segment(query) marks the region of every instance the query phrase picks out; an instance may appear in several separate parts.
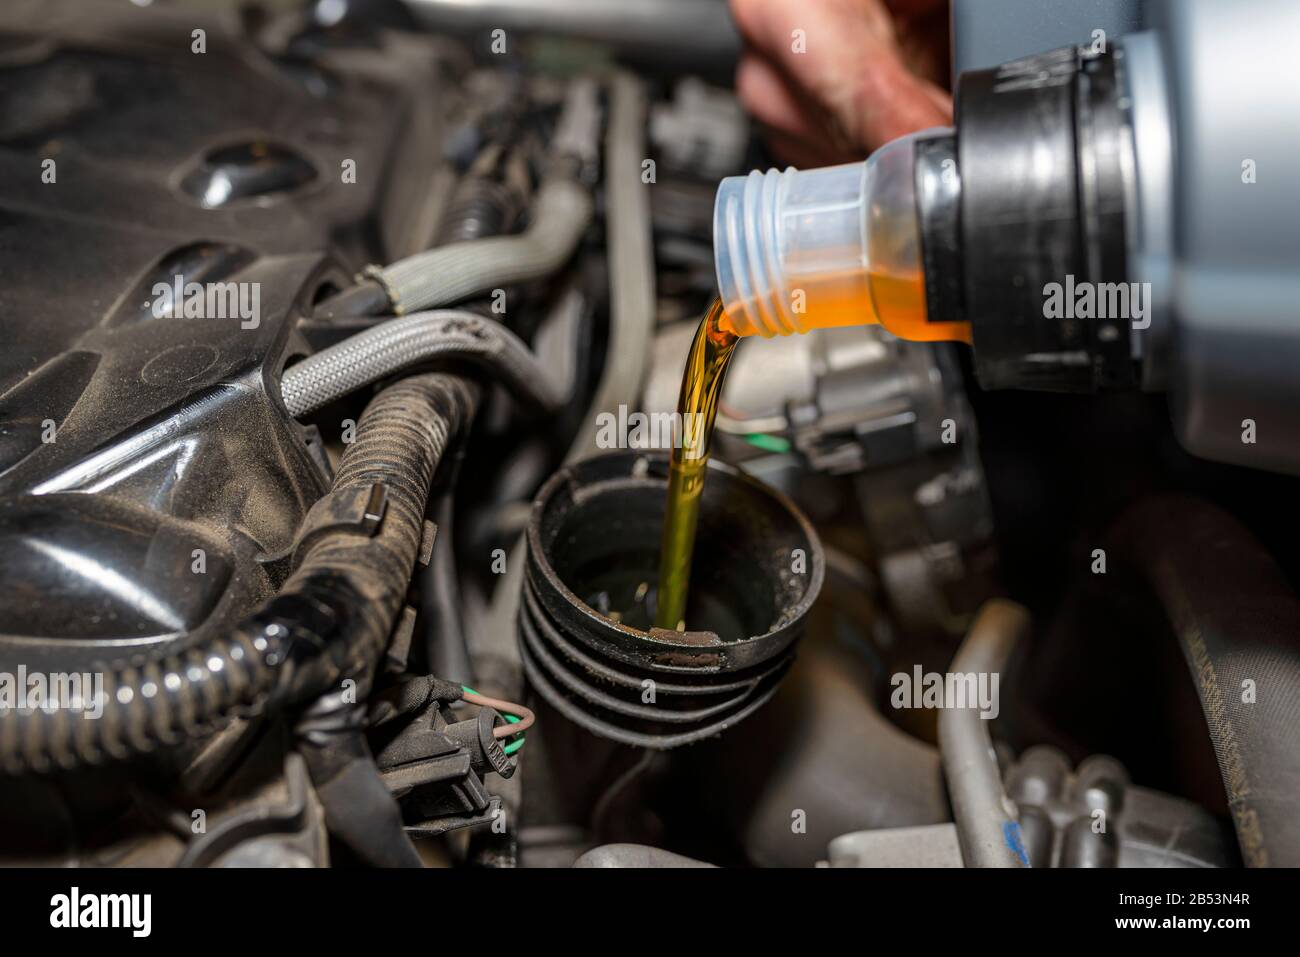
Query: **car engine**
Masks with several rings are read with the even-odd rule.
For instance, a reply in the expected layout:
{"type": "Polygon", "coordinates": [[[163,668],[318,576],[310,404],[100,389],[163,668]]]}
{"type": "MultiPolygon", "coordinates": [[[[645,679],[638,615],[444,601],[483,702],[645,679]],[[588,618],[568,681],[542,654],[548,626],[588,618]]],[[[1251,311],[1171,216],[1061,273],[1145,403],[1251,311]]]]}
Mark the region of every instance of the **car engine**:
{"type": "Polygon", "coordinates": [[[635,617],[652,592],[682,361],[716,289],[712,208],[719,181],[773,163],[729,86],[739,45],[723,4],[707,2],[184,2],[8,0],[0,11],[0,800],[0,863],[52,867],[1231,867],[1300,864],[1300,610],[1294,476],[1189,455],[1160,396],[983,391],[965,346],[898,339],[876,325],[741,342],[722,394],[695,552],[689,630],[665,631],[635,617]]]}

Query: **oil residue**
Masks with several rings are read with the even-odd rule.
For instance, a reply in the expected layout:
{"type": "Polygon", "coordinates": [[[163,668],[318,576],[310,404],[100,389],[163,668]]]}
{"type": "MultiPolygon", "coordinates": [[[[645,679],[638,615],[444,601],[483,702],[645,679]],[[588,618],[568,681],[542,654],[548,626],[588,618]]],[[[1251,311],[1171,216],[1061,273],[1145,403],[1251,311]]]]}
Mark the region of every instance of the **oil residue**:
{"type": "Polygon", "coordinates": [[[723,302],[719,299],[708,309],[697,331],[688,356],[678,400],[679,434],[672,453],[659,567],[659,583],[654,621],[657,627],[677,631],[683,630],[697,524],[713,430],[726,371],[739,337],[723,326],[724,313],[723,302]]]}

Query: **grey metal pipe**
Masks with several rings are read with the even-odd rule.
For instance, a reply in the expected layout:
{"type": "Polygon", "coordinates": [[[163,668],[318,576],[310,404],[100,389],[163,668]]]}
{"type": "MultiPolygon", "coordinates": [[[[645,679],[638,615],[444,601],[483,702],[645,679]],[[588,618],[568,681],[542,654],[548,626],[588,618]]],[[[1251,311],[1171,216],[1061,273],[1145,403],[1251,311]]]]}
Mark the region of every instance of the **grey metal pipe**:
{"type": "Polygon", "coordinates": [[[641,163],[647,154],[645,139],[647,100],[644,84],[630,73],[616,72],[610,79],[610,116],[605,141],[607,205],[606,224],[611,295],[609,339],[606,364],[585,421],[566,458],[567,463],[597,452],[597,416],[602,412],[617,412],[620,405],[634,406],[639,402],[650,356],[654,323],[655,279],[652,227],[648,189],[641,179],[641,163]]]}
{"type": "MultiPolygon", "coordinates": [[[[967,867],[1027,867],[1027,860],[1020,837],[1017,809],[1005,792],[987,720],[981,717],[978,703],[957,709],[948,701],[938,717],[938,734],[941,759],[955,819],[963,861],[967,867]]],[[[1028,632],[1029,614],[1021,605],[996,599],[984,604],[949,669],[953,674],[1001,674],[1019,640],[1028,632]]]]}
{"type": "Polygon", "coordinates": [[[310,413],[345,395],[404,368],[438,359],[460,359],[487,369],[521,400],[545,410],[555,410],[564,399],[546,372],[521,340],[500,324],[463,310],[437,310],[385,321],[317,353],[286,369],[281,376],[281,395],[290,415],[297,417],[310,413]]]}
{"type": "Polygon", "coordinates": [[[586,852],[573,864],[573,868],[609,868],[620,869],[631,868],[640,869],[653,868],[658,869],[713,868],[713,865],[652,846],[627,843],[617,843],[598,846],[586,852]]]}
{"type": "Polygon", "coordinates": [[[572,179],[558,175],[544,181],[538,192],[529,228],[521,234],[466,241],[437,247],[381,268],[371,267],[366,274],[383,284],[397,313],[406,313],[454,303],[500,287],[544,277],[560,267],[574,252],[592,217],[592,201],[587,189],[572,179]]]}
{"type": "Polygon", "coordinates": [[[508,45],[511,34],[537,33],[581,38],[609,45],[624,53],[653,57],[656,62],[688,63],[706,69],[734,62],[740,48],[740,39],[723,0],[404,0],[407,7],[419,24],[431,29],[464,33],[503,29],[508,45]]]}

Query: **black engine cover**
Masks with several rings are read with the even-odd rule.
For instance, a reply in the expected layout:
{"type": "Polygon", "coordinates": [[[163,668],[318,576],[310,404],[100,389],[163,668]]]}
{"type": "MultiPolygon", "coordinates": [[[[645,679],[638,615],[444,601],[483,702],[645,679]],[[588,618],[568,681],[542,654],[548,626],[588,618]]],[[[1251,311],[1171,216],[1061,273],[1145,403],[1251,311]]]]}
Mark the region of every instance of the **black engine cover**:
{"type": "Polygon", "coordinates": [[[278,395],[278,373],[288,359],[309,350],[295,325],[315,299],[364,265],[406,255],[425,243],[440,125],[438,48],[389,33],[340,35],[302,30],[299,22],[216,19],[114,3],[7,0],[0,12],[0,375],[0,667],[65,672],[143,656],[229,626],[279,585],[295,530],[328,481],[323,456],[311,454],[311,434],[287,417],[278,395]],[[177,282],[238,291],[248,309],[220,318],[174,317],[160,302],[177,282]]]}

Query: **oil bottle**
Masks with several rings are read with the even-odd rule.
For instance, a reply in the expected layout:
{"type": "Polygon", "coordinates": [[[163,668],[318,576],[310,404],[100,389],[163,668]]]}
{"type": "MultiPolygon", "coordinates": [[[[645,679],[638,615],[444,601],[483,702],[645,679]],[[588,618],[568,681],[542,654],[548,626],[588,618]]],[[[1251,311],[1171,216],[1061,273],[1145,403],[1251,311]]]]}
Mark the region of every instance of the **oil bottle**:
{"type": "Polygon", "coordinates": [[[891,141],[864,162],[804,171],[772,170],[722,180],[715,202],[713,234],[716,273],[728,327],[738,335],[778,336],[829,327],[878,323],[895,336],[916,341],[971,341],[967,322],[931,322],[927,316],[921,236],[918,215],[914,135],[891,141]]]}
{"type": "Polygon", "coordinates": [[[677,410],[683,427],[672,456],[654,621],[658,628],[683,629],[693,547],[712,431],[727,365],[740,338],[783,336],[819,328],[877,323],[894,335],[915,341],[972,341],[968,322],[929,321],[917,205],[915,137],[903,137],[882,147],[865,162],[811,170],[772,170],[723,179],[717,194],[714,213],[714,256],[720,295],[701,322],[687,359],[677,410]]]}

